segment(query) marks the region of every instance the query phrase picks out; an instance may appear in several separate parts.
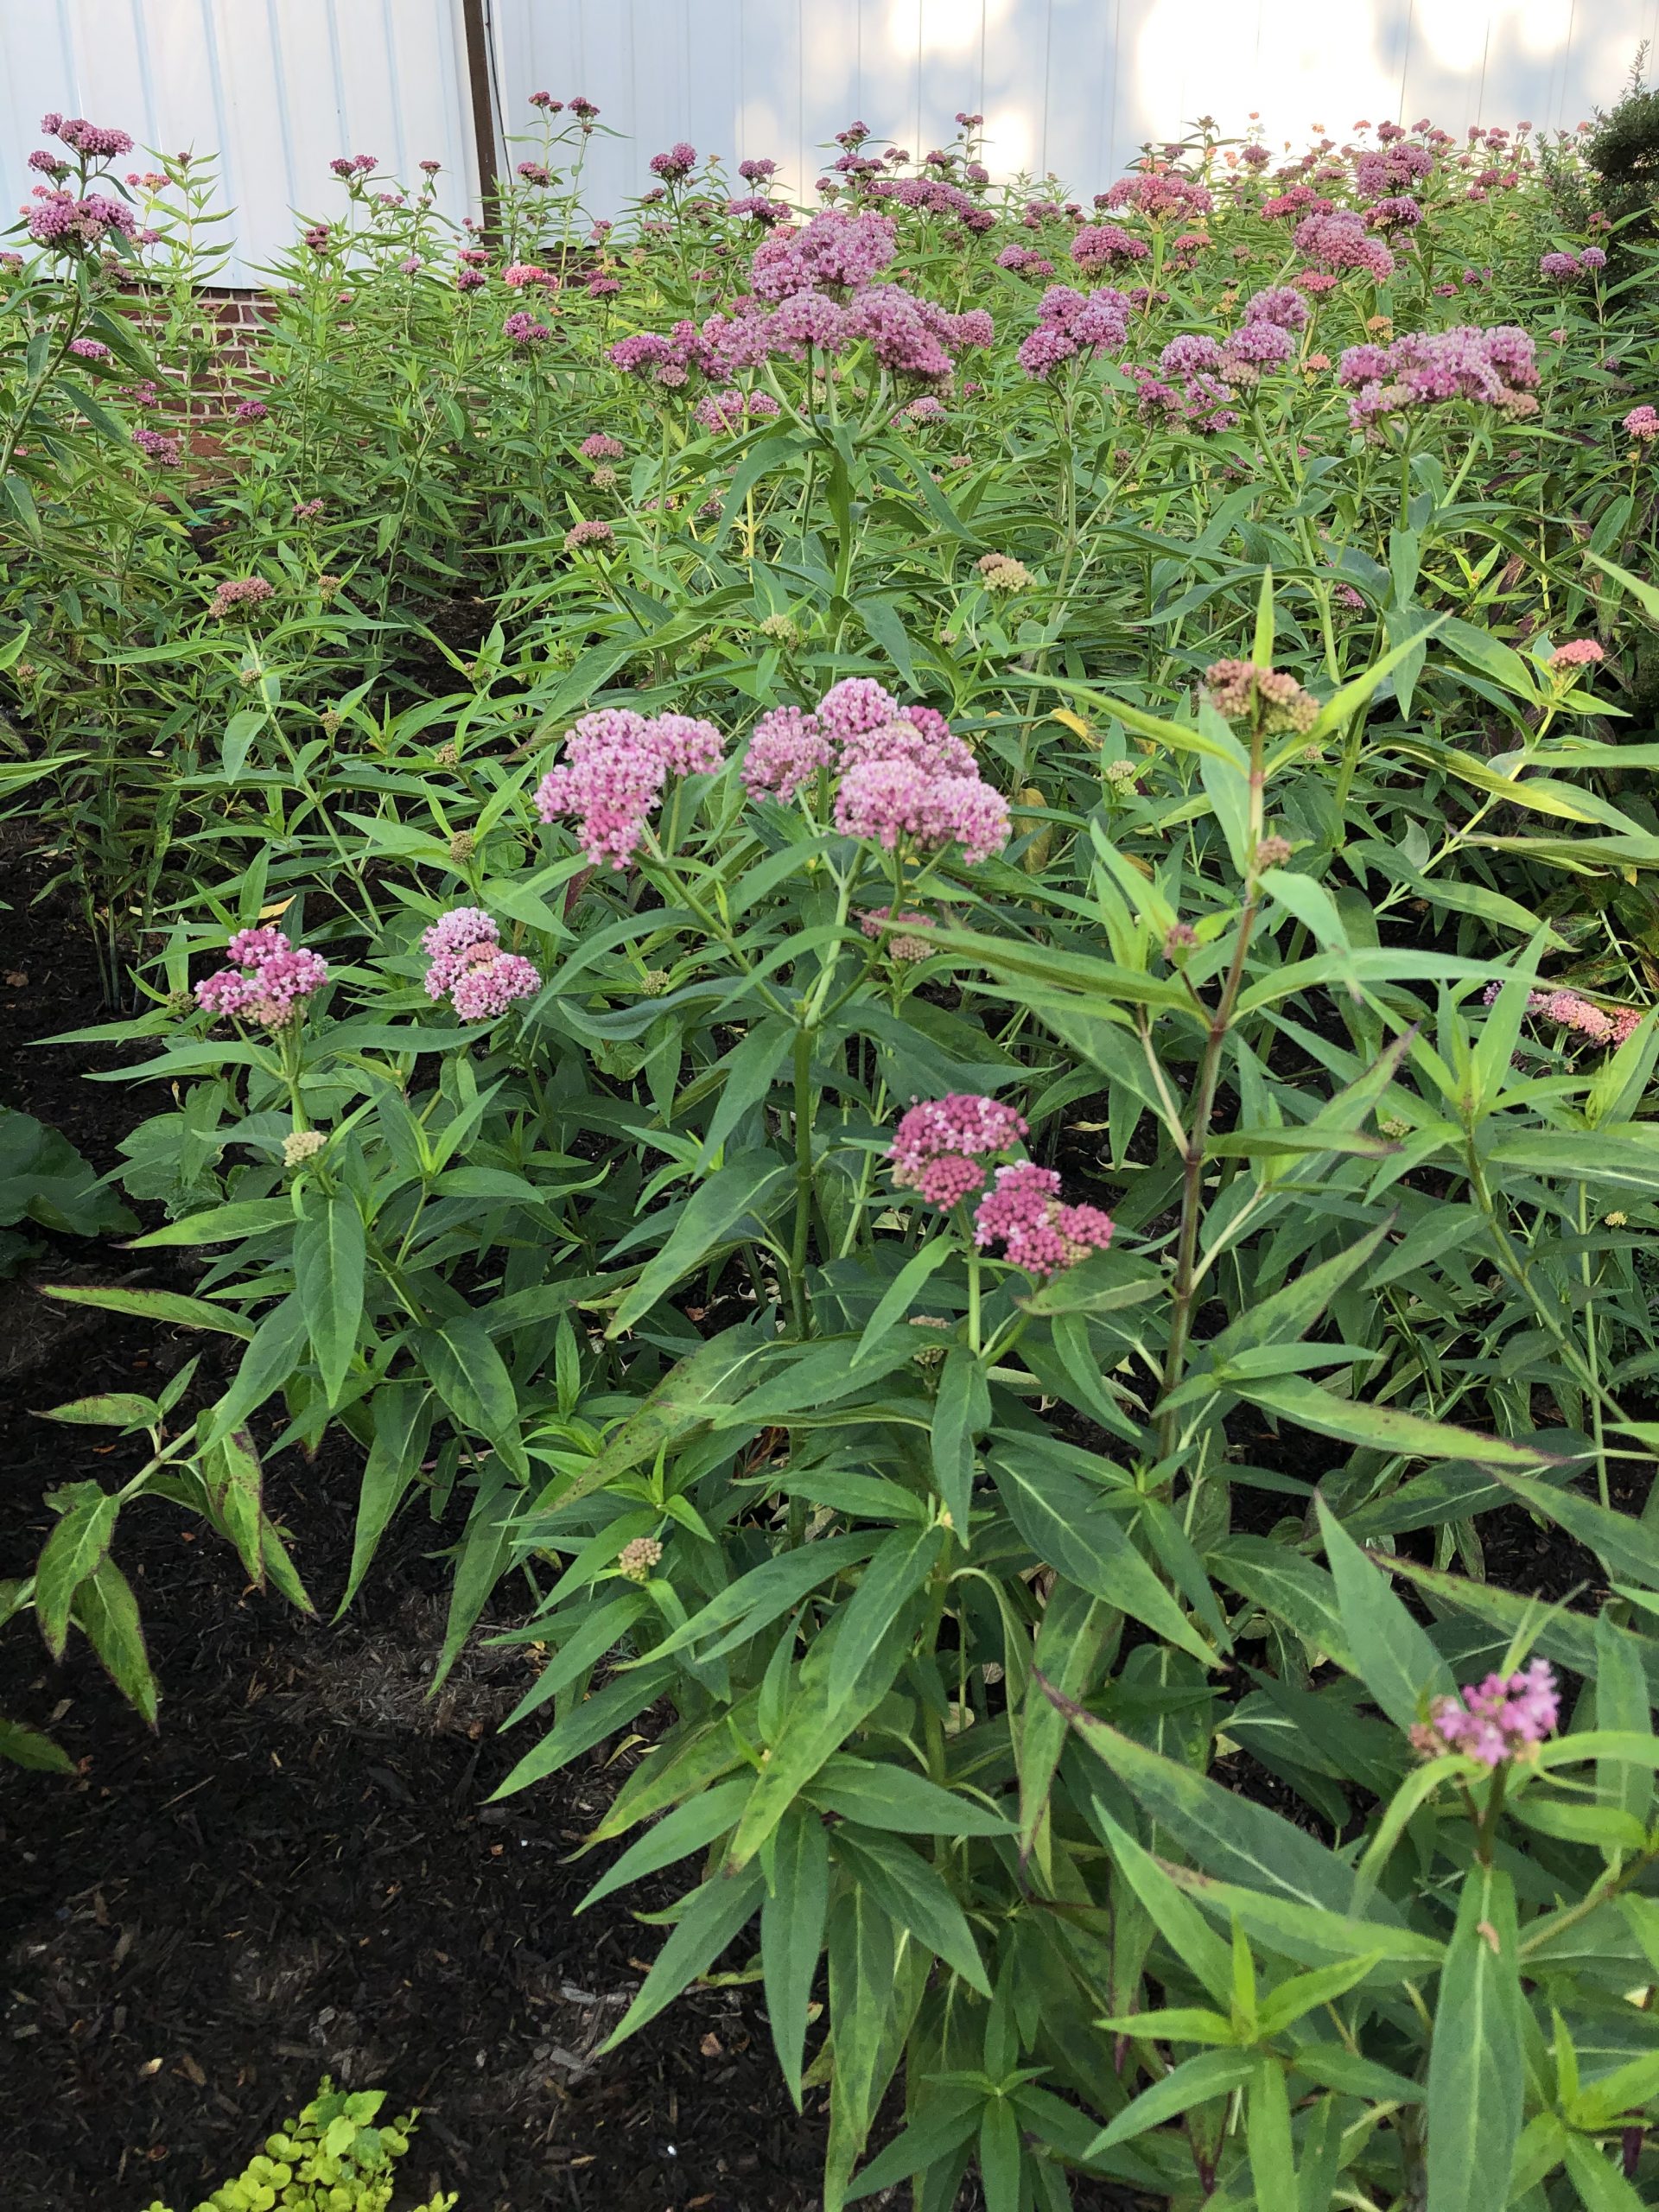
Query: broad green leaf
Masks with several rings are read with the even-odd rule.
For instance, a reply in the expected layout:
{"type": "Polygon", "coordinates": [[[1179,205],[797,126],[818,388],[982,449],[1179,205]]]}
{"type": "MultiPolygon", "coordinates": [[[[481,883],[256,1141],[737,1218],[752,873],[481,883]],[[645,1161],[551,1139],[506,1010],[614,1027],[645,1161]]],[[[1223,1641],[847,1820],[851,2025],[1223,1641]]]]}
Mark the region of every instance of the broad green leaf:
{"type": "Polygon", "coordinates": [[[601,2049],[607,2052],[659,2012],[708,1968],[751,1919],[760,1902],[765,1886],[759,1867],[751,1866],[735,1873],[715,1873],[696,1891],[662,1948],[634,1999],[601,2049]]]}
{"type": "Polygon", "coordinates": [[[845,1607],[829,1666],[828,1693],[832,1706],[851,1693],[871,1649],[880,1642],[909,1599],[922,1587],[938,1560],[944,1542],[944,1531],[938,1526],[896,1530],[880,1543],[845,1607]]]}
{"type": "Polygon", "coordinates": [[[33,1771],[73,1775],[76,1770],[74,1760],[48,1737],[22,1724],[0,1715],[0,1759],[33,1771]]]}
{"type": "Polygon", "coordinates": [[[990,1986],[967,1919],[938,1870],[908,1846],[880,1833],[845,1824],[836,1829],[833,1841],[834,1856],[858,1884],[868,1889],[886,1915],[926,1947],[988,2000],[990,1986]]]}
{"type": "Polygon", "coordinates": [[[934,1272],[952,1255],[955,1249],[949,1237],[939,1236],[928,1240],[909,1258],[882,1295],[864,1329],[851,1358],[855,1368],[880,1345],[890,1330],[902,1322],[914,1300],[934,1272]]]}
{"type": "Polygon", "coordinates": [[[415,1352],[448,1410],[461,1431],[486,1438],[521,1482],[530,1478],[530,1462],[519,1432],[518,1401],[512,1378],[481,1319],[475,1313],[463,1313],[442,1319],[416,1338],[415,1352]]]}
{"type": "Polygon", "coordinates": [[[235,1312],[207,1300],[168,1291],[70,1284],[41,1285],[42,1294],[66,1303],[83,1305],[150,1319],[165,1325],[208,1330],[248,1339],[254,1332],[253,1324],[235,1312]]]}
{"type": "Polygon", "coordinates": [[[1217,1655],[1198,1634],[1113,1515],[1076,1476],[1029,1452],[1003,1444],[990,1458],[998,1491],[1017,1529],[1039,1560],[1097,1599],[1128,1614],[1208,1666],[1217,1663],[1217,1655]]]}
{"type": "MultiPolygon", "coordinates": [[[[1651,1735],[1650,1694],[1645,1675],[1630,1638],[1618,1634],[1614,1624],[1603,1614],[1595,1624],[1598,1663],[1595,1687],[1596,1732],[1632,1735],[1651,1735]]],[[[1654,1770],[1637,1762],[1607,1760],[1598,1763],[1597,1800],[1603,1806],[1619,1809],[1643,1823],[1649,1818],[1654,1790],[1654,1770]]]]}
{"type": "Polygon", "coordinates": [[[724,1242],[735,1240],[747,1217],[763,1221],[781,1203],[794,1170],[767,1152],[744,1155],[709,1176],[690,1198],[661,1248],[620,1301],[606,1334],[613,1338],[634,1325],[652,1307],[724,1242]]]}
{"type": "Polygon", "coordinates": [[[410,1485],[417,1478],[431,1427],[433,1410],[431,1394],[414,1381],[382,1383],[371,1398],[373,1433],[361,1480],[354,1524],[351,1560],[346,1586],[334,1618],[342,1618],[359,1589],[380,1540],[410,1485]]]}
{"type": "Polygon", "coordinates": [[[1033,1678],[1058,1700],[1078,1737],[1117,1777],[1141,1809],[1206,1871],[1243,1886],[1337,1913],[1346,1913],[1353,1893],[1353,1871],[1313,1838],[1265,1807],[1226,1790],[1192,1770],[1162,1756],[1058,1696],[1039,1675],[1033,1678]]]}
{"type": "Polygon", "coordinates": [[[718,1784],[671,1810],[616,1859],[575,1906],[577,1914],[630,1883],[709,1847],[734,1824],[749,1791],[747,1779],[735,1779],[718,1784]]]}
{"type": "Polygon", "coordinates": [[[1014,1833],[1014,1822],[988,1809],[977,1800],[937,1784],[911,1768],[837,1753],[828,1761],[805,1792],[814,1804],[861,1826],[903,1833],[953,1837],[1009,1835],[1014,1833]]]}
{"type": "Polygon", "coordinates": [[[766,1895],[761,1907],[761,1959],[767,2014],[779,2062],[798,2112],[801,2108],[803,2063],[810,1995],[826,1929],[830,1887],[829,1849],[822,1821],[816,1812],[798,1804],[785,1815],[772,1842],[766,1895]]]}
{"type": "Polygon", "coordinates": [[[1552,1454],[1414,1414],[1399,1408],[1341,1399],[1305,1378],[1288,1377],[1268,1382],[1240,1382],[1231,1386],[1243,1396],[1281,1419],[1321,1434],[1402,1456],[1434,1459],[1458,1458],[1484,1466],[1530,1470],[1556,1463],[1552,1454]]]}
{"type": "Polygon", "coordinates": [[[1440,1981],[1427,2073],[1427,2212],[1483,2212],[1504,2205],[1523,2119],[1522,1999],[1517,1967],[1515,1901],[1507,1875],[1478,1863],[1465,1878],[1456,1923],[1440,1981]]]}
{"type": "Polygon", "coordinates": [[[336,1405],[355,1351],[363,1319],[366,1239],[362,1216],[355,1198],[347,1192],[326,1193],[312,1189],[296,1230],[294,1253],[296,1287],[329,1404],[336,1405]]]}
{"type": "Polygon", "coordinates": [[[131,1240],[131,1249],[208,1244],[234,1242],[293,1224],[294,1207],[287,1198],[238,1201],[210,1208],[173,1222],[131,1240]]]}
{"type": "Polygon", "coordinates": [[[153,1729],[156,1724],[157,1690],[145,1647],[136,1596],[128,1580],[107,1553],[91,1576],[82,1582],[76,1593],[73,1612],[111,1681],[153,1729]]]}
{"type": "Polygon", "coordinates": [[[1203,2053],[1184,2061],[1138,2096],[1103,2130],[1090,2146],[1091,2154],[1133,2139],[1212,2098],[1227,2094],[1251,2080],[1260,2062],[1249,2052],[1221,2050],[1203,2053]]]}
{"type": "Polygon", "coordinates": [[[964,1550],[969,1548],[976,1437],[989,1427],[993,1414],[982,1359],[963,1345],[953,1345],[947,1352],[939,1375],[930,1440],[933,1478],[952,1529],[964,1550]]]}
{"type": "Polygon", "coordinates": [[[1380,1709],[1402,1731],[1408,1731],[1422,1717],[1432,1697],[1456,1694],[1457,1685],[1447,1665],[1427,1634],[1393,1592],[1385,1576],[1347,1535],[1321,1496],[1315,1502],[1355,1670],[1380,1709]]]}
{"type": "Polygon", "coordinates": [[[54,1658],[61,1658],[66,1645],[73,1602],[80,1586],[97,1571],[108,1552],[119,1508],[118,1497],[102,1492],[77,1500],[56,1522],[40,1555],[35,1572],[35,1610],[48,1648],[54,1658]]]}

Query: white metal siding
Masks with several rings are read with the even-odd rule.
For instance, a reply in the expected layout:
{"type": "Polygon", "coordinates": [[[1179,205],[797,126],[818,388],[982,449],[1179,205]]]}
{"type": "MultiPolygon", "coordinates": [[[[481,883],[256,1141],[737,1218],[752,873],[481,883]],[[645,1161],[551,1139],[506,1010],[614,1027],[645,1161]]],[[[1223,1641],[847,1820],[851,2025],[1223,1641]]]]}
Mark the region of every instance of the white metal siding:
{"type": "MultiPolygon", "coordinates": [[[[505,129],[527,130],[531,91],[587,94],[621,138],[594,137],[585,196],[595,213],[612,210],[648,184],[648,156],[682,137],[728,161],[766,154],[782,161],[790,184],[810,188],[834,133],[855,116],[919,154],[950,137],[957,109],[984,113],[994,168],[1056,174],[1083,194],[1109,182],[1146,139],[1173,133],[1205,111],[1232,130],[1258,110],[1272,140],[1301,141],[1313,122],[1343,138],[1359,118],[1569,125],[1615,99],[1640,41],[1659,41],[1659,0],[488,0],[505,129]]],[[[52,107],[128,127],[142,145],[218,153],[226,198],[237,207],[235,281],[255,281],[257,264],[292,237],[291,209],[326,215],[339,201],[326,164],[335,153],[372,152],[407,182],[423,156],[442,162],[442,202],[453,215],[470,208],[475,173],[460,0],[0,0],[0,176],[22,200],[41,111],[52,107]]]]}
{"type": "Polygon", "coordinates": [[[371,152],[407,184],[423,156],[441,160],[440,200],[452,215],[469,211],[475,176],[459,0],[0,0],[0,180],[10,207],[21,204],[34,181],[24,168],[43,111],[55,110],[127,129],[142,148],[217,155],[224,201],[236,208],[236,257],[223,282],[257,284],[258,264],[292,240],[294,208],[326,218],[340,205],[340,190],[326,167],[334,155],[371,152]]]}

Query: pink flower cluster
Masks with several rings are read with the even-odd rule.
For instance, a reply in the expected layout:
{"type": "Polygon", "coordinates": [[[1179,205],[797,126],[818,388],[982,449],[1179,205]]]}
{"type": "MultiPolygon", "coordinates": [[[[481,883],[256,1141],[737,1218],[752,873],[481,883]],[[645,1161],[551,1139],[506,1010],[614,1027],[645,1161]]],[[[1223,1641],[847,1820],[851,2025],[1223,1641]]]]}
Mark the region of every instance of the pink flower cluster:
{"type": "Polygon", "coordinates": [[[1629,437],[1638,443],[1659,437],[1659,410],[1647,404],[1637,407],[1624,417],[1622,426],[1629,437]]]}
{"type": "Polygon", "coordinates": [[[425,978],[427,995],[435,1001],[447,996],[456,1013],[467,1020],[494,1019],[514,1002],[534,996],[541,987],[541,977],[531,961],[500,949],[499,926],[488,914],[474,907],[451,908],[424,931],[420,943],[432,960],[425,978]]]}
{"type": "Polygon", "coordinates": [[[1080,270],[1088,273],[1147,258],[1151,251],[1145,241],[1109,221],[1084,225],[1075,232],[1070,250],[1071,259],[1080,270]]]}
{"type": "Polygon", "coordinates": [[[1027,1133],[1027,1123],[1016,1110],[990,1097],[974,1094],[950,1094],[941,1100],[914,1103],[899,1121],[887,1157],[893,1164],[893,1180],[899,1187],[915,1190],[927,1203],[946,1210],[986,1185],[985,1158],[1007,1151],[1027,1133]]]}
{"type": "Polygon", "coordinates": [[[607,434],[595,432],[583,440],[578,449],[583,458],[594,462],[615,461],[624,458],[626,448],[621,442],[607,434]]]}
{"type": "Polygon", "coordinates": [[[1096,207],[1132,211],[1151,222],[1182,219],[1211,213],[1214,201],[1208,189],[1188,181],[1165,168],[1153,168],[1118,179],[1104,194],[1096,196],[1096,207]]]}
{"type": "Polygon", "coordinates": [[[222,618],[236,607],[251,607],[269,600],[274,595],[274,587],[262,576],[224,580],[217,587],[207,610],[211,617],[222,618]]]}
{"type": "Polygon", "coordinates": [[[1435,166],[1435,156],[1427,147],[1395,142],[1386,149],[1368,150],[1359,155],[1354,164],[1354,181],[1358,193],[1370,200],[1412,192],[1417,183],[1428,176],[1435,166]]]}
{"type": "Polygon", "coordinates": [[[1067,362],[1081,357],[1091,359],[1122,347],[1127,341],[1130,302],[1123,293],[1106,287],[1085,295],[1063,285],[1046,289],[1039,304],[1039,323],[1017,348],[1016,361],[1029,377],[1046,380],[1067,362]]]}
{"type": "Polygon", "coordinates": [[[667,182],[675,183],[682,181],[691,175],[696,165],[697,156],[696,147],[687,142],[676,142],[671,149],[651,156],[649,166],[652,172],[667,182]]]}
{"type": "Polygon", "coordinates": [[[872,678],[849,678],[832,688],[810,713],[792,706],[772,709],[757,723],[741,774],[751,795],[772,794],[786,801],[824,769],[840,773],[833,814],[836,828],[844,835],[874,841],[892,851],[903,836],[925,851],[957,842],[969,865],[1001,849],[1011,832],[1007,804],[1000,793],[981,779],[974,755],[937,710],[922,706],[905,707],[872,678]]]}
{"type": "Polygon", "coordinates": [[[1058,1197],[1062,1181],[1058,1173],[1023,1160],[999,1167],[994,1186],[981,1201],[975,1216],[974,1238],[980,1248],[1001,1241],[1007,1260],[1033,1276],[1046,1278],[1075,1264],[1090,1251],[1107,1249],[1115,1229],[1109,1216],[1093,1205],[1065,1204],[1058,1197]]]}
{"type": "Polygon", "coordinates": [[[563,759],[543,778],[536,795],[536,810],[544,823],[573,815],[579,840],[591,861],[621,870],[628,865],[670,774],[711,773],[722,764],[720,734],[708,721],[671,714],[648,719],[630,709],[604,709],[582,717],[569,734],[563,759]]]}
{"type": "Polygon", "coordinates": [[[1459,326],[1436,333],[1408,333],[1386,347],[1365,344],[1345,349],[1338,361],[1338,382],[1356,393],[1349,406],[1351,425],[1370,432],[1381,417],[1408,407],[1463,399],[1491,405],[1517,417],[1536,410],[1533,391],[1539,381],[1533,339],[1515,326],[1459,326]]]}
{"type": "Polygon", "coordinates": [[[817,211],[799,232],[768,239],[756,249],[751,265],[751,284],[758,297],[775,303],[800,293],[826,289],[849,293],[868,286],[892,263],[898,251],[897,229],[892,219],[868,211],[851,215],[834,207],[817,211]]]}
{"type": "Polygon", "coordinates": [[[238,932],[230,939],[226,950],[232,963],[197,985],[194,996],[201,1008],[219,1016],[237,1015],[273,1030],[284,1027],[295,1018],[297,1009],[328,980],[327,963],[316,953],[295,946],[274,927],[254,927],[238,932]]]}
{"type": "Polygon", "coordinates": [[[938,1101],[915,1103],[901,1118],[888,1154],[896,1185],[915,1191],[925,1202],[946,1211],[977,1192],[984,1192],[974,1215],[974,1241],[982,1249],[1001,1242],[1009,1262],[1035,1276],[1046,1277],[1074,1264],[1090,1250],[1107,1248],[1114,1230],[1109,1217],[1095,1206],[1066,1205],[1059,1199],[1059,1174],[1026,1160],[998,1167],[992,1188],[986,1190],[986,1160],[1009,1149],[1027,1134],[1027,1124],[1014,1109],[989,1097],[971,1094],[951,1094],[938,1101]]]}
{"type": "Polygon", "coordinates": [[[508,315],[503,323],[503,334],[516,346],[527,346],[540,344],[549,340],[552,334],[550,327],[526,310],[518,310],[508,315]]]}
{"type": "Polygon", "coordinates": [[[1538,1660],[1507,1678],[1491,1673],[1479,1684],[1465,1686],[1458,1696],[1443,1696],[1433,1703],[1428,1721],[1417,1724],[1409,1732],[1413,1746],[1428,1758],[1459,1752],[1494,1770],[1506,1760],[1525,1758],[1558,1726],[1559,1699],[1554,1672],[1548,1662],[1538,1660]]]}
{"type": "Polygon", "coordinates": [[[941,177],[922,177],[904,179],[877,178],[867,188],[871,198],[887,200],[921,213],[955,216],[969,232],[982,232],[994,228],[996,218],[989,210],[982,207],[964,191],[941,177]]]}
{"type": "Polygon", "coordinates": [[[1388,247],[1367,231],[1363,218],[1350,210],[1310,215],[1299,223],[1293,237],[1297,250],[1319,268],[1333,272],[1358,269],[1376,283],[1384,282],[1394,274],[1395,260],[1388,247]]]}
{"type": "MultiPolygon", "coordinates": [[[[1623,1006],[1607,1011],[1570,988],[1532,992],[1529,994],[1526,1012],[1578,1033],[1594,1044],[1622,1046],[1643,1019],[1643,1009],[1623,1006]]],[[[1501,986],[1489,985],[1483,1001],[1489,1006],[1495,1001],[1501,986]]]]}
{"type": "Polygon", "coordinates": [[[1582,277],[1599,272],[1606,266],[1607,255],[1602,249],[1592,246],[1577,252],[1567,251],[1554,251],[1544,254],[1539,261],[1539,274],[1561,285],[1572,284],[1582,277]]]}
{"type": "Polygon", "coordinates": [[[745,392],[735,387],[704,395],[694,410],[696,421],[705,429],[716,433],[732,433],[741,427],[746,418],[775,417],[780,411],[779,402],[766,391],[745,392]]]}
{"type": "Polygon", "coordinates": [[[1599,642],[1591,639],[1580,639],[1565,642],[1552,652],[1549,657],[1549,665],[1558,670],[1599,664],[1605,658],[1604,649],[1599,642]]]}
{"type": "Polygon", "coordinates": [[[80,117],[66,119],[54,111],[41,118],[40,129],[91,160],[110,160],[131,151],[134,143],[130,135],[118,128],[96,125],[80,117]]]}
{"type": "Polygon", "coordinates": [[[20,211],[27,216],[29,234],[37,244],[95,247],[111,230],[132,238],[138,228],[136,216],[125,202],[97,193],[78,199],[72,191],[41,187],[20,211]]]}

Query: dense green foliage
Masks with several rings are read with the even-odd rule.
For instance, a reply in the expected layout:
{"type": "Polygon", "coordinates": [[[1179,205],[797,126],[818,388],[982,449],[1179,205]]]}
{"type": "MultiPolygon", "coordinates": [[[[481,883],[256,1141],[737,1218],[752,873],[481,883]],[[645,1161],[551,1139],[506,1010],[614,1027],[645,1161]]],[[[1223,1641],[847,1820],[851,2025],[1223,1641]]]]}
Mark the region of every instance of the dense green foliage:
{"type": "Polygon", "coordinates": [[[245,404],[174,467],[130,443],[182,430],[130,383],[207,388],[190,264],[203,189],[173,169],[137,259],[66,246],[22,264],[1,335],[10,711],[21,778],[138,1014],[92,1034],[149,1040],[177,1103],[128,1140],[125,1195],[168,1217],[138,1244],[205,1255],[194,1292],[66,1292],[245,1341],[222,1395],[71,1402],[59,1415],[149,1433],[151,1457],[119,1494],[73,1484],[34,1576],[10,1586],[58,1652],[77,1623],[145,1711],[156,1698],[112,1545],[123,1503],[148,1491],[206,1516],[289,1597],[307,1600],[261,1498],[260,1454],[343,1426],[365,1452],[353,1558],[311,1569],[352,1598],[394,1515],[429,1511],[454,1548],[447,1666],[493,1599],[537,1657],[512,1792],[637,1726],[652,1742],[595,1834],[631,1840],[594,1893],[683,1861],[688,1889],[620,2037],[720,1962],[760,1976],[789,2088],[830,2085],[829,2208],[899,2181],[944,2212],[975,2160],[991,2212],[1065,2204],[1073,2168],[1175,2205],[1634,2208],[1659,2177],[1642,2129],[1657,2108],[1659,1548],[1652,1393],[1658,747],[1639,708],[1654,619],[1651,248],[1609,283],[1593,238],[1566,237],[1529,143],[1402,134],[1266,174],[1266,151],[1191,143],[1095,219],[974,177],[971,134],[899,194],[855,133],[835,219],[793,234],[868,257],[776,310],[816,334],[750,351],[716,323],[790,235],[672,156],[659,194],[608,231],[576,216],[582,123],[537,149],[493,239],[449,255],[428,197],[383,205],[365,170],[280,269],[245,404]],[[1517,1522],[1552,1531],[1595,1586],[1548,1603],[1485,1570],[1517,1522]],[[1533,1662],[1561,1693],[1483,1739],[1456,1688],[1533,1662]],[[861,2171],[877,2108],[899,2076],[906,2125],[861,2171]],[[933,1147],[918,1100],[988,1141],[933,1147]]]}
{"type": "MultiPolygon", "coordinates": [[[[195,2208],[195,2212],[385,2212],[393,2197],[395,2163],[406,2152],[416,2115],[410,2114],[377,2126],[383,2092],[337,2093],[326,2077],[315,2099],[266,2139],[263,2152],[253,2157],[242,2175],[228,2181],[195,2208]]],[[[447,2194],[429,2200],[413,2212],[450,2212],[458,2199],[447,2194]]],[[[149,2212],[168,2212],[158,2199],[149,2212]]]]}

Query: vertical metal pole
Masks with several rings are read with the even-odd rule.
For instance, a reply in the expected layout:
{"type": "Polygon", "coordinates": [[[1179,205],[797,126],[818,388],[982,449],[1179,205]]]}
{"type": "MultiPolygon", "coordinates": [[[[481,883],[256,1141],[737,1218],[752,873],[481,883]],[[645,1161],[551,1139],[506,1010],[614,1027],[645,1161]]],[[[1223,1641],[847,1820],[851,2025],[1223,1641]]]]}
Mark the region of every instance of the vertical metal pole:
{"type": "Polygon", "coordinates": [[[482,229],[486,238],[493,232],[496,220],[499,185],[496,120],[492,91],[488,34],[482,0],[462,0],[462,12],[477,168],[477,180],[482,210],[482,229]]]}

